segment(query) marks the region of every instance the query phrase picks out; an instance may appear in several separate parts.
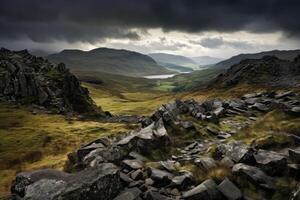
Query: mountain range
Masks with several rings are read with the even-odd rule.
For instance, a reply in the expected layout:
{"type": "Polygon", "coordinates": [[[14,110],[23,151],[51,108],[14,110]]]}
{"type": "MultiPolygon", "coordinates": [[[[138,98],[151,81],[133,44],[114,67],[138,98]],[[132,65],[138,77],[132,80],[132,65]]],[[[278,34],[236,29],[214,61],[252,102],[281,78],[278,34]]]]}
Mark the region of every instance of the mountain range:
{"type": "Polygon", "coordinates": [[[174,73],[159,65],[151,57],[136,52],[125,50],[121,50],[106,48],[98,48],[89,51],[75,50],[64,50],[59,53],[49,55],[47,58],[54,63],[63,62],[72,70],[94,71],[101,72],[116,74],[131,76],[143,76],[147,75],[168,74],[174,73]]]}
{"type": "Polygon", "coordinates": [[[179,67],[188,68],[187,71],[188,69],[199,70],[198,65],[195,61],[190,58],[184,56],[178,55],[169,54],[163,53],[151,53],[153,54],[148,54],[148,55],[161,65],[171,69],[175,69],[179,67]]]}

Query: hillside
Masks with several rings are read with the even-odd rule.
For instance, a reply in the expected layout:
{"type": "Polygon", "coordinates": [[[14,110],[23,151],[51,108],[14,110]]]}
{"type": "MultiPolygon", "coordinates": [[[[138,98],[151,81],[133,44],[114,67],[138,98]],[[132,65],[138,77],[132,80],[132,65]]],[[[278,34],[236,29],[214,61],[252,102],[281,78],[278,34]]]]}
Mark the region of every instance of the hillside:
{"type": "Polygon", "coordinates": [[[294,60],[294,58],[300,54],[300,50],[275,50],[271,51],[267,51],[258,53],[250,54],[240,54],[232,57],[226,60],[220,62],[213,66],[215,68],[226,69],[230,67],[235,64],[236,64],[245,59],[259,59],[265,56],[274,56],[280,59],[285,60],[290,60],[290,61],[294,60]]]}
{"type": "Polygon", "coordinates": [[[191,59],[195,61],[198,64],[202,66],[205,65],[209,65],[218,63],[222,61],[223,60],[225,59],[215,57],[207,56],[198,56],[196,57],[191,57],[191,59]]]}
{"type": "Polygon", "coordinates": [[[153,53],[151,54],[147,54],[151,57],[158,63],[164,66],[168,66],[167,67],[174,65],[172,66],[176,66],[187,67],[196,70],[198,69],[198,65],[196,62],[189,58],[183,56],[170,54],[162,53],[153,53]]]}
{"type": "Polygon", "coordinates": [[[88,89],[81,87],[79,80],[71,73],[69,71],[63,63],[56,65],[54,65],[48,61],[40,57],[36,57],[29,54],[27,50],[19,51],[12,51],[2,48],[0,51],[0,101],[11,102],[27,105],[37,105],[46,110],[51,110],[52,112],[65,114],[74,111],[81,114],[84,113],[104,114],[99,107],[98,109],[93,101],[89,96],[88,89]]]}
{"type": "Polygon", "coordinates": [[[90,51],[72,50],[64,50],[59,53],[50,55],[46,58],[54,62],[64,62],[71,70],[75,70],[94,71],[103,72],[115,74],[119,74],[131,76],[139,76],[150,75],[167,74],[172,73],[163,67],[158,65],[153,59],[148,56],[139,53],[126,50],[121,50],[105,48],[98,48],[90,51]]]}
{"type": "Polygon", "coordinates": [[[228,87],[236,85],[245,83],[246,84],[257,85],[283,87],[295,87],[299,86],[300,80],[300,56],[296,57],[293,61],[283,60],[273,56],[265,56],[260,59],[247,59],[242,61],[238,64],[234,65],[223,74],[220,74],[212,85],[214,88],[219,86],[224,87],[228,87]]]}

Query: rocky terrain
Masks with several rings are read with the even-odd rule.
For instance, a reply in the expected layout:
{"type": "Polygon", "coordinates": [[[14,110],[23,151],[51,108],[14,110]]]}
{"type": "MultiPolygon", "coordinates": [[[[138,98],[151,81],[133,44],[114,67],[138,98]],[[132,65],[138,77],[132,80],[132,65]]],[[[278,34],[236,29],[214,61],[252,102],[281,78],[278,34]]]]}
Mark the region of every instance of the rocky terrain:
{"type": "Polygon", "coordinates": [[[300,80],[300,56],[297,57],[292,61],[278,59],[277,57],[271,56],[265,56],[260,59],[247,59],[243,60],[239,63],[231,67],[224,73],[219,75],[216,80],[211,84],[214,86],[218,86],[227,87],[234,86],[240,84],[254,84],[262,86],[272,86],[279,87],[277,86],[286,87],[295,87],[299,86],[300,80]]]}
{"type": "Polygon", "coordinates": [[[42,58],[33,56],[25,50],[21,51],[12,51],[2,48],[0,51],[0,101],[8,101],[21,104],[29,104],[36,108],[57,113],[64,113],[75,112],[83,114],[96,114],[103,115],[102,109],[96,106],[91,98],[89,97],[88,90],[80,86],[79,80],[67,69],[63,63],[57,64],[53,64],[42,58]]]}
{"type": "Polygon", "coordinates": [[[258,118],[276,110],[296,118],[300,116],[300,99],[298,95],[290,91],[285,93],[265,92],[248,94],[239,99],[229,100],[222,100],[216,99],[200,102],[192,100],[176,101],[162,106],[149,118],[141,119],[141,128],[132,131],[126,135],[112,138],[100,138],[83,146],[75,152],[70,154],[68,164],[65,172],[48,169],[19,173],[11,187],[11,199],[41,200],[63,199],[118,200],[145,200],[185,199],[189,200],[200,199],[212,200],[265,199],[300,199],[300,189],[297,184],[300,177],[300,163],[299,138],[296,134],[286,134],[287,140],[287,145],[272,149],[256,141],[249,144],[244,143],[237,138],[242,137],[244,128],[254,123],[258,118]],[[235,121],[243,117],[243,121],[235,121]],[[221,128],[226,125],[227,129],[221,128]]]}
{"type": "Polygon", "coordinates": [[[280,59],[285,60],[293,61],[300,53],[300,50],[271,50],[273,51],[268,51],[250,54],[240,54],[232,57],[228,59],[222,61],[212,66],[213,68],[222,69],[227,69],[231,67],[233,65],[237,64],[243,60],[248,59],[260,59],[264,57],[265,56],[274,56],[280,59]]]}

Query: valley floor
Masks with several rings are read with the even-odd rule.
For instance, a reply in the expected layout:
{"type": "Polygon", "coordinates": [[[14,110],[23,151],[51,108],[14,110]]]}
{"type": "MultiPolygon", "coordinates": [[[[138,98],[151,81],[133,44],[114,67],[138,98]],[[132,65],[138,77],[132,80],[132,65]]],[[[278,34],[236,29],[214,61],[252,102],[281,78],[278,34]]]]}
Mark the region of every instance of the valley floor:
{"type": "MultiPolygon", "coordinates": [[[[115,123],[74,119],[67,119],[62,115],[32,113],[29,108],[19,107],[10,104],[0,103],[0,110],[0,199],[8,194],[11,182],[17,173],[21,171],[26,171],[41,168],[50,168],[63,169],[67,158],[67,154],[77,149],[83,144],[89,141],[105,136],[112,136],[125,133],[137,127],[135,124],[115,123]]],[[[84,83],[84,86],[88,88],[91,96],[97,105],[110,112],[114,115],[142,115],[149,116],[160,106],[177,98],[203,100],[209,98],[230,98],[240,96],[245,93],[249,93],[252,88],[247,86],[243,86],[230,90],[205,90],[189,93],[181,93],[176,95],[169,91],[156,88],[156,85],[152,86],[148,90],[145,84],[136,82],[131,85],[127,85],[123,82],[108,82],[109,86],[105,84],[98,84],[84,83]]],[[[253,139],[267,138],[275,132],[279,132],[293,131],[300,128],[300,123],[299,119],[291,119],[285,115],[275,111],[265,116],[261,116],[256,122],[246,129],[247,134],[236,139],[243,140],[247,143],[251,143],[253,139]],[[257,135],[258,131],[264,134],[257,135]]],[[[241,117],[236,120],[243,120],[241,117]]]]}

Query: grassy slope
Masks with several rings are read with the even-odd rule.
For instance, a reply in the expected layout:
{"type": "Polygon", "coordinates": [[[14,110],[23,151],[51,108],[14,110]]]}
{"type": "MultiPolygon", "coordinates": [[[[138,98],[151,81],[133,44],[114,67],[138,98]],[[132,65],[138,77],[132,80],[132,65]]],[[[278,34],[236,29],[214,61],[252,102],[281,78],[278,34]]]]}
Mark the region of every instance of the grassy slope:
{"type": "MultiPolygon", "coordinates": [[[[105,123],[93,121],[66,120],[63,116],[42,114],[35,115],[30,112],[24,107],[20,108],[16,108],[12,105],[0,103],[0,198],[8,194],[10,185],[17,172],[49,167],[53,168],[62,169],[66,159],[66,155],[76,149],[82,144],[97,138],[104,136],[109,136],[126,132],[133,129],[132,125],[128,125],[120,123],[105,123]]],[[[149,115],[162,104],[174,99],[173,95],[166,92],[150,89],[154,86],[151,80],[140,78],[132,78],[98,73],[94,73],[94,79],[97,80],[101,79],[104,83],[99,85],[83,83],[90,91],[92,97],[97,105],[101,105],[104,110],[107,110],[114,114],[131,115],[149,115]]]]}
{"type": "Polygon", "coordinates": [[[199,88],[205,88],[210,82],[212,80],[220,73],[222,72],[222,70],[216,69],[204,69],[206,70],[197,71],[187,74],[182,74],[175,76],[171,78],[160,80],[157,84],[157,88],[163,89],[166,90],[170,90],[174,92],[182,92],[190,90],[199,90],[199,88]]]}
{"type": "Polygon", "coordinates": [[[0,167],[0,198],[8,193],[10,184],[13,178],[17,172],[41,168],[46,168],[51,167],[61,169],[63,168],[67,153],[68,153],[76,149],[82,144],[97,138],[104,136],[124,133],[133,128],[130,126],[125,124],[105,123],[90,121],[66,120],[63,116],[42,114],[34,115],[25,108],[15,108],[11,105],[1,103],[0,106],[0,167]]]}
{"type": "MultiPolygon", "coordinates": [[[[15,177],[16,172],[48,167],[52,167],[62,169],[66,158],[66,154],[78,148],[81,144],[102,136],[118,134],[125,132],[133,128],[125,124],[105,123],[90,121],[66,120],[63,116],[42,114],[34,115],[24,108],[20,109],[10,105],[0,104],[0,197],[8,193],[11,180],[15,177]]],[[[114,75],[99,73],[86,73],[80,72],[80,78],[91,80],[92,75],[94,81],[103,81],[103,84],[84,84],[90,91],[92,97],[95,101],[97,105],[101,105],[104,110],[108,110],[114,114],[135,115],[149,115],[162,104],[171,101],[177,96],[183,98],[193,98],[197,100],[203,100],[209,98],[233,98],[254,91],[253,86],[242,85],[229,89],[209,89],[196,90],[193,92],[186,92],[175,95],[169,92],[170,88],[166,87],[168,80],[154,81],[141,78],[132,78],[114,75]]],[[[256,140],[262,143],[269,142],[268,138],[270,134],[281,132],[288,132],[299,130],[299,119],[293,119],[277,111],[263,117],[245,131],[245,135],[235,139],[240,139],[250,143],[256,140]]],[[[178,76],[174,80],[186,82],[190,78],[178,76]]],[[[275,141],[279,142],[283,141],[281,137],[276,137],[275,141]]],[[[255,90],[264,90],[268,88],[258,88],[255,90]]],[[[173,88],[175,82],[169,83],[173,88]]],[[[207,78],[204,74],[202,77],[207,78]]]]}
{"type": "Polygon", "coordinates": [[[84,86],[88,88],[93,99],[97,105],[101,105],[102,109],[109,111],[113,114],[124,115],[149,115],[155,111],[162,104],[168,102],[176,97],[175,95],[166,91],[157,88],[157,84],[155,80],[151,80],[143,78],[135,78],[116,75],[93,72],[80,72],[73,72],[82,80],[89,80],[93,79],[95,81],[100,80],[104,82],[101,84],[94,84],[84,83],[84,86]]]}

